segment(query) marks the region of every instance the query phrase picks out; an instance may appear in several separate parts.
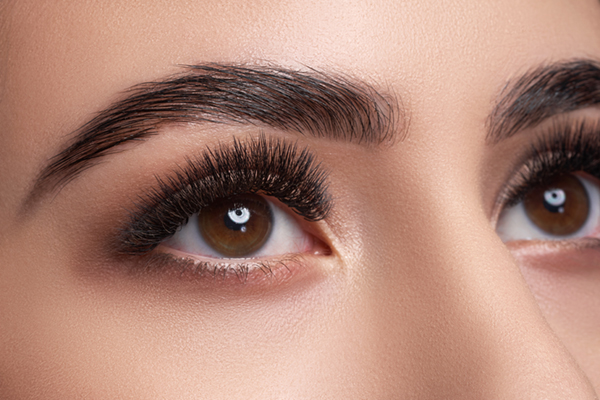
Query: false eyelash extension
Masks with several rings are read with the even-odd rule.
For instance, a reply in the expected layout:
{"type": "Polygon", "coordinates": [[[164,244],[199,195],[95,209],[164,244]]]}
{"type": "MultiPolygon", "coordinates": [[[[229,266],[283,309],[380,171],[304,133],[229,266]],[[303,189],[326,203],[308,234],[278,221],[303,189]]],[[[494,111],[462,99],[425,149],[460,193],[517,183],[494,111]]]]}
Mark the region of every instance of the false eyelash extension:
{"type": "Polygon", "coordinates": [[[332,200],[327,191],[327,174],[307,148],[299,149],[296,143],[288,143],[281,139],[268,139],[263,134],[257,139],[250,138],[242,142],[235,137],[231,146],[220,144],[214,151],[208,148],[198,157],[186,160],[186,165],[177,170],[170,176],[164,179],[157,177],[158,187],[141,197],[130,213],[129,222],[119,231],[117,247],[120,253],[134,255],[148,253],[164,240],[174,234],[191,216],[218,199],[249,193],[258,193],[274,197],[308,221],[323,220],[328,214],[332,205],[332,200]]]}
{"type": "Polygon", "coordinates": [[[534,188],[548,183],[559,174],[566,174],[581,171],[600,179],[600,121],[591,122],[584,120],[577,121],[561,120],[550,127],[546,133],[542,133],[526,154],[518,170],[502,191],[497,202],[507,208],[514,206],[520,202],[534,188]]]}

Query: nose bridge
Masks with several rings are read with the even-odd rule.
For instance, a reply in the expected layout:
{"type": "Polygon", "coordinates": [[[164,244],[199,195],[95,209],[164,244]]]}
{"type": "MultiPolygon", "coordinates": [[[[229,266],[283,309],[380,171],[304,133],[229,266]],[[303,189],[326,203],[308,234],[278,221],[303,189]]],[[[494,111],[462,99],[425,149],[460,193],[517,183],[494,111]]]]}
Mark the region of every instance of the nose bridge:
{"type": "Polygon", "coordinates": [[[456,185],[448,184],[446,189],[438,190],[435,195],[427,194],[427,189],[415,189],[415,207],[425,211],[416,218],[407,218],[408,225],[391,233],[395,244],[382,261],[392,273],[382,285],[381,298],[387,305],[386,318],[395,317],[395,321],[387,321],[386,335],[390,334],[389,329],[401,331],[398,345],[405,356],[409,354],[413,384],[426,390],[428,398],[532,398],[537,399],[596,398],[587,379],[545,322],[513,258],[495,234],[475,194],[455,189],[456,185]],[[407,350],[406,341],[407,336],[412,347],[407,350]]]}

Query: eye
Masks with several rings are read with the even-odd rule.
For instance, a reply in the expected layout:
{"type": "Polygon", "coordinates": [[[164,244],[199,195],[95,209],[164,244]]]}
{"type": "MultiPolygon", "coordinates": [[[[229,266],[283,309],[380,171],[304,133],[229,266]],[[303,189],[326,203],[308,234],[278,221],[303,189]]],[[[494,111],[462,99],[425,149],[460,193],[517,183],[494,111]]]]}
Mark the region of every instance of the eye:
{"type": "Polygon", "coordinates": [[[503,241],[520,240],[554,240],[569,239],[588,236],[598,233],[600,222],[600,191],[598,185],[590,179],[574,174],[560,174],[544,184],[531,188],[520,202],[502,212],[497,223],[497,232],[503,241]]]}
{"type": "Polygon", "coordinates": [[[184,225],[169,239],[164,242],[163,246],[193,255],[214,258],[254,258],[275,256],[285,254],[310,252],[314,247],[314,237],[303,230],[296,218],[263,196],[256,194],[244,194],[218,200],[205,207],[198,213],[190,217],[188,222],[184,225]]]}
{"type": "MultiPolygon", "coordinates": [[[[328,255],[332,249],[318,238],[316,223],[327,218],[334,202],[328,192],[327,172],[308,148],[299,148],[297,143],[289,143],[283,139],[271,138],[262,135],[258,138],[250,137],[242,141],[234,138],[232,144],[221,144],[213,149],[208,149],[163,177],[157,177],[157,185],[140,196],[124,225],[118,229],[115,247],[118,254],[141,255],[151,254],[157,247],[161,250],[153,256],[172,256],[185,265],[200,262],[203,266],[217,260],[219,264],[226,264],[221,259],[239,259],[252,258],[263,264],[268,261],[279,263],[282,257],[268,259],[272,256],[301,254],[328,255]],[[201,260],[188,256],[209,257],[214,260],[201,260]]],[[[147,257],[153,261],[157,257],[147,257]]]]}

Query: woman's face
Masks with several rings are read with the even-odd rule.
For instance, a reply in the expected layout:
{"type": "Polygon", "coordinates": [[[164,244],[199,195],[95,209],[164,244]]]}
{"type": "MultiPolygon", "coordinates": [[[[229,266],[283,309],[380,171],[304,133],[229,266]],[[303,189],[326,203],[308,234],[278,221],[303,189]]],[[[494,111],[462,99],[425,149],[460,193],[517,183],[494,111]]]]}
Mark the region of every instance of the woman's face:
{"type": "Polygon", "coordinates": [[[587,399],[600,389],[600,145],[600,4],[597,0],[411,1],[151,1],[43,1],[0,1],[0,397],[8,399],[386,398],[587,399]]]}

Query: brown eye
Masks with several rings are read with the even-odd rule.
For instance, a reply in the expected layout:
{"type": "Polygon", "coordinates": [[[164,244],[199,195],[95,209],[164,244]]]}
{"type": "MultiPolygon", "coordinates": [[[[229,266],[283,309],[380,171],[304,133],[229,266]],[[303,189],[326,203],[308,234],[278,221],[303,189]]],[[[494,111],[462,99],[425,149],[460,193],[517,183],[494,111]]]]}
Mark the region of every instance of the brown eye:
{"type": "Polygon", "coordinates": [[[590,202],[587,190],[577,177],[571,175],[560,175],[547,184],[536,188],[529,193],[522,202],[527,216],[538,228],[551,235],[562,236],[573,234],[582,228],[588,219],[590,208],[590,202]]]}
{"type": "Polygon", "coordinates": [[[216,251],[225,257],[232,258],[241,258],[246,257],[259,250],[269,237],[272,229],[272,215],[269,205],[265,199],[258,195],[252,194],[246,194],[220,200],[202,209],[198,216],[198,223],[201,234],[206,243],[216,251]]]}

